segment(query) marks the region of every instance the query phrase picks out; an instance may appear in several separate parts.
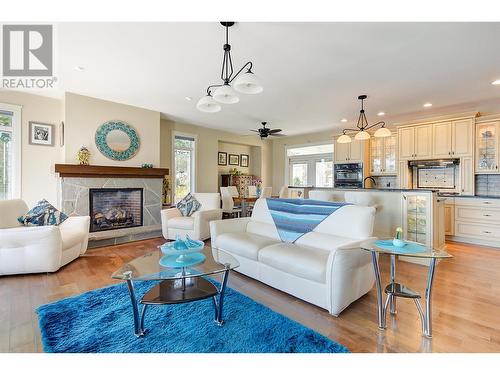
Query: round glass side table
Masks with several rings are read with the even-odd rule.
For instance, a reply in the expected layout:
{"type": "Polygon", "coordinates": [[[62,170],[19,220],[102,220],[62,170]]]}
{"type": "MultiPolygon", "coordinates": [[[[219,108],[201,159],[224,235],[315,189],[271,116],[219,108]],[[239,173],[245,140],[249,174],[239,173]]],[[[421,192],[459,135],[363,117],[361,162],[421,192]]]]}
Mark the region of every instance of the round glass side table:
{"type": "Polygon", "coordinates": [[[363,242],[360,246],[362,250],[371,251],[372,260],[376,281],[378,313],[378,323],[379,329],[384,330],[386,327],[386,321],[387,309],[389,306],[391,314],[396,314],[396,298],[406,298],[413,299],[417,308],[422,324],[422,333],[427,337],[432,337],[432,305],[431,301],[433,281],[437,262],[438,259],[445,259],[453,257],[445,251],[436,250],[414,242],[406,241],[409,245],[399,248],[389,249],[390,246],[380,247],[377,243],[378,240],[371,240],[363,242]],[[424,313],[420,300],[422,295],[404,285],[396,282],[396,256],[400,255],[407,257],[426,258],[430,260],[429,268],[425,293],[425,311],[424,313]],[[380,272],[378,260],[380,254],[385,254],[389,255],[391,259],[390,268],[390,283],[386,286],[384,292],[388,295],[384,303],[383,299],[380,272]],[[418,251],[414,251],[417,246],[419,247],[418,251]]]}

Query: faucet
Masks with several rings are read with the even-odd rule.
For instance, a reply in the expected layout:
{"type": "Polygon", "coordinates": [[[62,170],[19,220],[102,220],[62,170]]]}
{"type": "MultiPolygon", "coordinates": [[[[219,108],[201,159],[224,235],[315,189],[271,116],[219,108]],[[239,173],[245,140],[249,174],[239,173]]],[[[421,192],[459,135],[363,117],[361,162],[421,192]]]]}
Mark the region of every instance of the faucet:
{"type": "Polygon", "coordinates": [[[368,176],[364,178],[363,183],[363,188],[366,188],[365,183],[367,182],[365,181],[369,179],[373,182],[373,186],[376,186],[376,182],[374,178],[372,176],[368,176]]]}

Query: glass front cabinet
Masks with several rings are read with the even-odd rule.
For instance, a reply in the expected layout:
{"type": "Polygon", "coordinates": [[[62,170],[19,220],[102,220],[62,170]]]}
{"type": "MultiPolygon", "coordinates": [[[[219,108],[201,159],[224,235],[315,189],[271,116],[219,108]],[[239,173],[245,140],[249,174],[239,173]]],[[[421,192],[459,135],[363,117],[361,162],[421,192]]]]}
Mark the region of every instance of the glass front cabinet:
{"type": "Polygon", "coordinates": [[[493,122],[477,123],[476,126],[476,164],[475,169],[476,173],[499,173],[499,127],[500,121],[491,121],[493,122]]]}
{"type": "MultiPolygon", "coordinates": [[[[438,197],[436,193],[431,191],[423,192],[417,192],[410,191],[402,193],[402,216],[403,238],[409,241],[413,241],[429,247],[440,250],[445,248],[445,198],[438,197]]],[[[400,257],[401,260],[420,264],[424,265],[428,265],[428,260],[423,260],[418,258],[404,257],[400,257]]]]}
{"type": "Polygon", "coordinates": [[[397,162],[396,157],[397,149],[396,134],[391,135],[393,136],[381,138],[373,137],[370,140],[370,174],[375,176],[380,175],[397,175],[397,162]]]}

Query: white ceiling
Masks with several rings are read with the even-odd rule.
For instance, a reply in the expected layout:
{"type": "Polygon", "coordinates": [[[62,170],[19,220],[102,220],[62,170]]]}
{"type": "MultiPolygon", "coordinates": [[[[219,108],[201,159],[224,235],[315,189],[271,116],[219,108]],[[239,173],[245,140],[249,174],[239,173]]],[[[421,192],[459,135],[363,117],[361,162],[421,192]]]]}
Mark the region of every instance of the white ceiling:
{"type": "Polygon", "coordinates": [[[355,123],[359,109],[358,94],[369,95],[366,105],[368,119],[371,123],[379,120],[376,112],[385,111],[387,120],[402,119],[441,112],[461,103],[475,103],[500,98],[500,86],[491,85],[492,80],[500,79],[500,23],[238,23],[229,30],[233,61],[236,70],[248,60],[253,61],[255,73],[264,84],[264,93],[257,95],[241,95],[240,104],[224,105],[221,112],[213,114],[199,112],[194,106],[209,84],[219,83],[225,30],[217,23],[65,23],[57,25],[57,54],[60,95],[63,90],[161,111],[164,117],[210,127],[248,134],[248,129],[257,127],[260,121],[268,121],[271,127],[281,127],[287,135],[330,129],[335,130],[347,126],[338,120],[346,118],[355,123]],[[434,103],[431,109],[421,108],[426,101],[434,103]],[[75,66],[84,66],[84,71],[75,71],[75,66]],[[186,95],[193,98],[192,102],[185,100],[186,95]]]}

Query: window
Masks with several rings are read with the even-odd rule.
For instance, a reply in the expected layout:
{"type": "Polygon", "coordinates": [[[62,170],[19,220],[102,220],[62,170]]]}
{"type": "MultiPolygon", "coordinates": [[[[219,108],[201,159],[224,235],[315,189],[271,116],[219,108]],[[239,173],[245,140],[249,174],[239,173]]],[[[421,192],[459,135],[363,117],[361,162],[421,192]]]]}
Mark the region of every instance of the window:
{"type": "Polygon", "coordinates": [[[333,143],[312,145],[300,147],[291,147],[287,148],[287,158],[289,170],[288,171],[289,185],[302,187],[306,186],[323,187],[333,187],[333,143]]]}
{"type": "Polygon", "coordinates": [[[6,104],[0,103],[0,199],[20,198],[20,176],[21,148],[20,125],[20,116],[21,112],[20,107],[6,104]]]}
{"type": "Polygon", "coordinates": [[[179,135],[174,135],[173,146],[173,154],[174,184],[173,188],[174,202],[176,203],[189,193],[195,191],[195,162],[196,140],[195,136],[179,135]]]}

